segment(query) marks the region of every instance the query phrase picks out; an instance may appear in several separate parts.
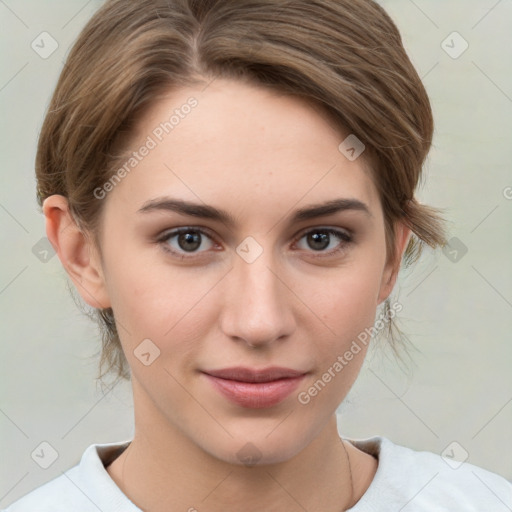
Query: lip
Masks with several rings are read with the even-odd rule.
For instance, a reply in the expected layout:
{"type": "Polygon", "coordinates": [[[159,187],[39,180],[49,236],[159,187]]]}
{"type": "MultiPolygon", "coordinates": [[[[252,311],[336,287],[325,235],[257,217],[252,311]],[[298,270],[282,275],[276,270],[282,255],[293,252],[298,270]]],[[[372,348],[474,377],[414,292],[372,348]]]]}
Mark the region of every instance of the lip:
{"type": "Polygon", "coordinates": [[[254,369],[243,367],[235,367],[218,370],[210,370],[202,372],[208,379],[216,390],[229,400],[242,407],[259,409],[271,407],[283,401],[296,389],[307,373],[283,367],[273,367],[261,369],[254,369]]]}

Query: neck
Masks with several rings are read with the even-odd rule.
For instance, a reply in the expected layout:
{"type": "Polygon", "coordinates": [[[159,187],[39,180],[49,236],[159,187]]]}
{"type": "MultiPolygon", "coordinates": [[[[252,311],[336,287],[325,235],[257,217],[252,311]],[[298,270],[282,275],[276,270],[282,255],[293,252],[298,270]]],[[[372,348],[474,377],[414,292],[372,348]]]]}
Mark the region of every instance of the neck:
{"type": "Polygon", "coordinates": [[[217,458],[204,451],[167,421],[149,400],[136,405],[144,403],[144,407],[135,407],[135,435],[131,444],[108,468],[109,474],[121,489],[139,508],[152,512],[196,511],[223,512],[227,509],[234,510],[281,512],[285,511],[340,512],[354,505],[370,484],[376,469],[377,462],[370,456],[361,452],[349,443],[343,443],[338,435],[336,417],[332,416],[317,437],[297,455],[286,461],[273,464],[248,466],[228,463],[217,458]]]}

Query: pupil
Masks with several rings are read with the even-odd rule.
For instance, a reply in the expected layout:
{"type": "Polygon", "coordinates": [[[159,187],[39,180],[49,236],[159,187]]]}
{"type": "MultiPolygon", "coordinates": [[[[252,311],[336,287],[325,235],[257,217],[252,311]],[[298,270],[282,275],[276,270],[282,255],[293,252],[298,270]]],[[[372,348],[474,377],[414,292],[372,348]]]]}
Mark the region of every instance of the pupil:
{"type": "Polygon", "coordinates": [[[186,233],[181,233],[178,238],[178,241],[180,248],[186,251],[192,251],[196,249],[200,246],[200,233],[188,232],[186,233]]]}
{"type": "Polygon", "coordinates": [[[323,233],[317,232],[309,235],[309,241],[313,242],[310,245],[313,249],[318,250],[325,249],[329,244],[329,237],[328,233],[323,233]]]}

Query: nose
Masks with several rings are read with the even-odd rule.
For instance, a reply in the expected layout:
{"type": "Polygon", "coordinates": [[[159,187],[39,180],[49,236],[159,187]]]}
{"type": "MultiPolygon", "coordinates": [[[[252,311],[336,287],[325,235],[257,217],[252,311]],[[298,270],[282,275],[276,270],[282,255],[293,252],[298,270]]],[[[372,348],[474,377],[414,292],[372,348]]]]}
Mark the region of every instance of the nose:
{"type": "Polygon", "coordinates": [[[289,337],[295,327],[295,322],[293,314],[293,292],[288,288],[284,274],[278,271],[270,255],[270,251],[265,251],[254,261],[250,264],[242,258],[236,257],[233,268],[228,277],[228,286],[220,315],[220,325],[224,334],[234,340],[242,341],[252,348],[262,348],[271,344],[275,341],[289,337]]]}

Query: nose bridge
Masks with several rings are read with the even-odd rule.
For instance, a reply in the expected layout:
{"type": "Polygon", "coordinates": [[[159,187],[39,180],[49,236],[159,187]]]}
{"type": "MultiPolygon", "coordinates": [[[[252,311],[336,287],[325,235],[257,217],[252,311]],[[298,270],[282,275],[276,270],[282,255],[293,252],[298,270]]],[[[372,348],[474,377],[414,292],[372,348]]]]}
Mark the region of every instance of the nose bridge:
{"type": "Polygon", "coordinates": [[[240,281],[240,285],[244,293],[244,297],[247,302],[247,306],[255,307],[259,309],[269,309],[276,310],[275,306],[280,305],[277,297],[280,293],[279,286],[279,281],[276,276],[275,265],[271,258],[260,256],[256,261],[249,263],[242,261],[238,263],[237,277],[240,281]]]}
{"type": "Polygon", "coordinates": [[[233,270],[231,274],[233,296],[225,301],[225,310],[223,316],[223,328],[226,334],[232,337],[242,338],[249,344],[254,346],[269,343],[278,338],[291,332],[292,326],[292,315],[288,301],[285,286],[279,277],[273,251],[270,247],[265,249],[254,240],[248,240],[245,246],[243,241],[238,248],[233,270]]]}

